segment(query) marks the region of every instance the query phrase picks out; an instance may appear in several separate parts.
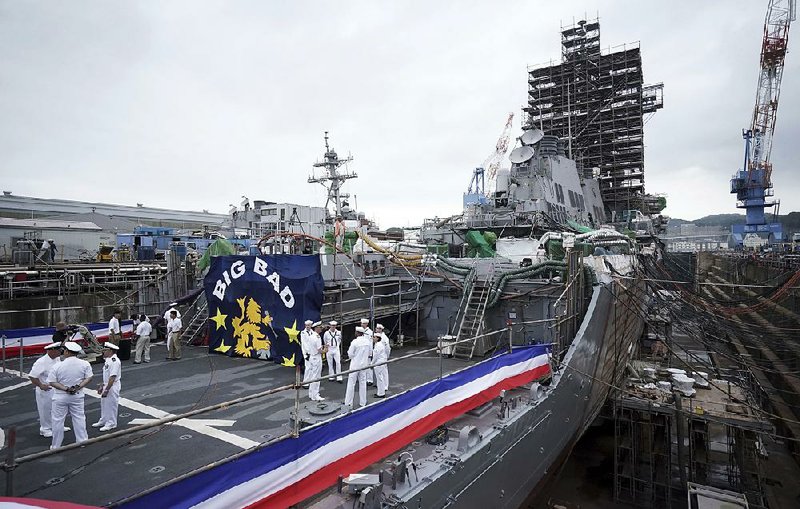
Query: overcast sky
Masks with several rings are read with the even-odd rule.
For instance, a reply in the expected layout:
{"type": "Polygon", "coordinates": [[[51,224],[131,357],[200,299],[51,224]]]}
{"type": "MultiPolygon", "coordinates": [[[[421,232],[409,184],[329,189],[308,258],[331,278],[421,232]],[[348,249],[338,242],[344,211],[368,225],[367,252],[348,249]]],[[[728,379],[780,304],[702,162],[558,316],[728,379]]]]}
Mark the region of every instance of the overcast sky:
{"type": "MultiPolygon", "coordinates": [[[[353,153],[351,167],[360,177],[347,183],[360,208],[384,227],[416,225],[424,218],[458,213],[472,170],[491,154],[509,112],[515,112],[515,135],[527,97],[526,66],[560,58],[560,25],[600,14],[603,47],[641,41],[646,82],[664,82],[664,107],[645,126],[646,191],[668,194],[668,215],[692,220],[710,213],[736,212],[728,181],[742,160],[741,129],[749,124],[755,100],[760,42],[767,1],[644,2],[640,1],[561,2],[371,1],[357,2],[197,1],[0,1],[0,187],[14,194],[222,212],[242,197],[322,206],[326,196],[321,186],[305,182],[323,151],[323,132],[327,130],[339,154],[353,153]]],[[[782,213],[800,209],[800,127],[800,50],[787,56],[773,152],[775,195],[782,200],[782,213]]],[[[788,48],[800,47],[796,26],[788,48]]]]}

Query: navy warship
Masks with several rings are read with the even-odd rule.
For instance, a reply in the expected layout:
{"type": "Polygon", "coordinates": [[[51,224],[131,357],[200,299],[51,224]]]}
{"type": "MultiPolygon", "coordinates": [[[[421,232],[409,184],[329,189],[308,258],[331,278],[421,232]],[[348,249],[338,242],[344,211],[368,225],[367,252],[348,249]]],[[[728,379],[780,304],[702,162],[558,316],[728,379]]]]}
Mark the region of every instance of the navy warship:
{"type": "MultiPolygon", "coordinates": [[[[288,507],[335,508],[522,506],[553,477],[617,385],[643,331],[649,290],[634,274],[638,256],[657,256],[656,228],[646,214],[603,200],[609,183],[577,164],[564,137],[547,133],[540,118],[538,129],[528,125],[509,156],[510,168],[493,171],[493,190],[467,193],[462,215],[426,221],[417,239],[379,239],[357,212],[348,209],[340,185],[355,175],[340,172],[343,162],[327,142],[323,161],[314,165],[326,173],[308,180],[325,185],[334,208],[326,222],[342,216],[350,229],[343,239],[317,237],[301,232],[278,232],[259,239],[259,255],[213,257],[205,291],[183,307],[185,325],[191,330],[182,360],[123,366],[120,429],[107,434],[91,429],[89,441],[52,450],[38,432],[33,397],[20,379],[2,378],[2,427],[11,432],[5,470],[7,495],[112,507],[288,507]],[[346,388],[327,372],[319,380],[324,401],[308,401],[300,375],[296,323],[278,322],[278,315],[254,305],[252,295],[269,294],[290,309],[300,299],[282,269],[290,272],[300,265],[311,266],[319,277],[320,297],[307,318],[341,323],[346,347],[361,319],[384,324],[393,344],[388,398],[369,397],[367,406],[353,410],[340,404],[346,388]],[[264,288],[239,299],[240,317],[220,310],[225,290],[252,276],[264,288]]],[[[33,360],[20,357],[20,365],[4,366],[4,373],[24,377],[33,360]]],[[[87,420],[99,412],[99,401],[90,393],[86,406],[87,420]]],[[[161,343],[154,344],[152,356],[157,359],[161,343]]]]}
{"type": "MultiPolygon", "coordinates": [[[[549,138],[543,136],[528,145],[532,157],[514,163],[509,176],[518,185],[508,198],[496,199],[497,216],[486,206],[481,214],[485,223],[497,226],[510,203],[535,203],[557,214],[545,216],[537,208],[525,228],[524,246],[516,244],[516,256],[450,257],[437,254],[444,240],[448,252],[459,250],[441,234],[423,231],[421,241],[430,252],[417,253],[376,241],[363,230],[351,251],[302,255],[284,252],[285,242],[263,242],[263,250],[276,259],[317,258],[324,284],[321,320],[339,320],[348,339],[360,317],[387,323],[396,348],[391,363],[390,397],[351,412],[341,406],[343,387],[324,378],[322,392],[328,402],[309,402],[302,397],[294,371],[280,365],[214,354],[214,345],[190,347],[185,359],[168,365],[125,366],[121,418],[130,428],[101,436],[92,430],[90,443],[48,452],[35,432],[35,408],[27,391],[4,388],[3,401],[12,412],[3,419],[3,427],[16,426],[15,458],[8,466],[9,494],[120,507],[286,507],[403,507],[474,507],[476,503],[517,508],[555,473],[577,440],[592,422],[621,374],[643,327],[647,292],[643,283],[630,278],[639,246],[629,237],[609,228],[578,227],[601,202],[593,183],[580,180],[573,162],[556,150],[536,146],[549,138]],[[112,475],[116,482],[86,490],[85,479],[112,475]],[[358,436],[368,416],[376,420],[377,436],[358,436]],[[575,207],[561,211],[557,196],[562,185],[575,207]],[[284,474],[268,481],[263,476],[276,475],[269,464],[283,457],[284,474]],[[317,433],[328,438],[305,450],[300,444],[317,433]],[[437,410],[402,421],[407,416],[435,403],[437,410]],[[345,432],[336,450],[330,435],[336,430],[345,432]],[[333,448],[336,458],[309,459],[333,448]],[[399,419],[392,434],[388,429],[387,416],[399,419]]],[[[91,397],[87,404],[87,419],[98,409],[91,397]]],[[[338,165],[333,153],[331,171],[335,179],[338,165]]],[[[497,250],[505,243],[521,240],[498,238],[497,250]]]]}

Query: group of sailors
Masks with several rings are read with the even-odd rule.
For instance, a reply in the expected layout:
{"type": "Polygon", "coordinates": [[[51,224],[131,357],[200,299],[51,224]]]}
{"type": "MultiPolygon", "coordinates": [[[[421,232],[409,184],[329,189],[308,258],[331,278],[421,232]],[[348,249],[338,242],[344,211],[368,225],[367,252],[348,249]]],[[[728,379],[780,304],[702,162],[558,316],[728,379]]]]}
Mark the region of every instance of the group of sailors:
{"type": "MultiPolygon", "coordinates": [[[[45,354],[35,361],[29,373],[30,382],[34,385],[41,435],[52,440],[51,449],[61,447],[65,432],[71,429],[64,425],[67,414],[71,418],[77,444],[88,440],[84,408],[84,388],[91,382],[93,375],[90,363],[77,357],[83,351],[79,344],[69,340],[64,330],[58,328],[53,339],[62,338],[45,347],[45,354]]],[[[382,324],[377,324],[374,333],[369,327],[369,320],[362,319],[348,348],[349,370],[344,405],[352,409],[356,385],[358,384],[360,406],[367,406],[367,385],[376,385],[376,398],[385,398],[389,383],[387,362],[391,352],[390,342],[382,324]]],[[[330,321],[324,334],[322,322],[306,320],[304,329],[300,334],[302,352],[306,361],[303,381],[311,401],[323,401],[320,391],[324,354],[328,365],[328,380],[343,383],[341,350],[342,346],[342,334],[336,321],[330,321]]],[[[121,385],[121,362],[117,355],[121,333],[119,312],[115,312],[109,323],[109,340],[103,344],[102,354],[104,359],[103,382],[96,390],[101,399],[101,416],[92,426],[104,432],[116,429],[121,385]]],[[[178,311],[174,307],[166,311],[168,338],[168,360],[180,359],[180,334],[182,327],[178,311]]],[[[143,314],[134,329],[137,340],[135,363],[145,362],[149,362],[149,343],[152,327],[147,317],[143,314]]]]}
{"type": "MultiPolygon", "coordinates": [[[[367,406],[367,385],[376,385],[376,398],[384,398],[388,389],[389,381],[387,362],[391,351],[390,342],[382,324],[376,324],[374,333],[369,327],[369,319],[363,318],[355,329],[355,336],[348,348],[349,370],[344,405],[352,409],[356,384],[358,384],[360,406],[367,406]]],[[[328,331],[322,332],[323,326],[321,321],[306,320],[304,329],[300,334],[302,354],[305,360],[304,386],[308,386],[308,396],[313,401],[325,401],[320,394],[320,379],[322,378],[323,356],[327,359],[328,367],[328,380],[343,383],[341,360],[342,335],[335,320],[328,323],[328,331]]]]}
{"type": "MultiPolygon", "coordinates": [[[[29,379],[35,388],[35,395],[40,424],[40,435],[52,439],[51,448],[56,448],[62,445],[65,431],[71,430],[63,424],[68,414],[71,419],[77,443],[88,440],[84,409],[84,388],[90,383],[93,376],[91,365],[86,361],[77,357],[82,351],[81,345],[71,340],[65,323],[58,322],[53,338],[54,342],[46,346],[44,355],[35,361],[29,373],[29,379]]],[[[108,340],[103,344],[102,353],[104,360],[102,384],[96,389],[101,401],[101,414],[99,420],[91,425],[103,432],[116,429],[121,385],[121,362],[117,354],[122,334],[120,322],[121,312],[116,309],[108,323],[108,340]]],[[[167,325],[167,360],[176,360],[181,358],[180,336],[182,329],[180,315],[174,304],[164,314],[167,325]]],[[[136,338],[136,353],[134,364],[150,361],[150,341],[153,328],[148,317],[142,314],[134,322],[134,334],[136,338]]]]}
{"type": "MultiPolygon", "coordinates": [[[[37,408],[40,422],[40,435],[51,439],[51,449],[61,447],[65,433],[71,429],[63,424],[68,414],[74,428],[76,444],[88,440],[84,408],[84,388],[91,382],[93,375],[91,365],[86,361],[77,357],[82,352],[81,345],[72,341],[50,343],[45,348],[45,354],[36,361],[30,371],[29,378],[35,388],[37,408]]],[[[104,358],[103,383],[97,387],[97,392],[101,399],[101,414],[99,420],[91,425],[104,432],[116,429],[121,383],[121,363],[116,353],[120,347],[109,341],[104,343],[102,353],[104,358]]]]}

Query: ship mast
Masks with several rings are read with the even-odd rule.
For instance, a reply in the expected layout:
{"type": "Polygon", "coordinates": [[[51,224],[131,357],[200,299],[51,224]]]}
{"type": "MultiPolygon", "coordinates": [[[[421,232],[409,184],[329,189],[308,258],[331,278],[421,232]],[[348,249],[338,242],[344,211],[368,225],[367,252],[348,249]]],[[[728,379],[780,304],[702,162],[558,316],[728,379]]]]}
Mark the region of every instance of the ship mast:
{"type": "Polygon", "coordinates": [[[357,174],[353,173],[348,170],[340,173],[339,168],[353,160],[352,155],[340,160],[335,150],[329,146],[329,139],[328,132],[325,130],[325,154],[322,162],[314,162],[313,168],[324,168],[325,171],[323,175],[319,177],[312,176],[308,178],[308,183],[320,183],[326,188],[328,195],[325,207],[327,212],[329,203],[333,201],[335,212],[333,217],[342,216],[342,202],[344,198],[349,198],[349,194],[341,192],[341,188],[345,181],[349,179],[357,178],[357,174]]]}

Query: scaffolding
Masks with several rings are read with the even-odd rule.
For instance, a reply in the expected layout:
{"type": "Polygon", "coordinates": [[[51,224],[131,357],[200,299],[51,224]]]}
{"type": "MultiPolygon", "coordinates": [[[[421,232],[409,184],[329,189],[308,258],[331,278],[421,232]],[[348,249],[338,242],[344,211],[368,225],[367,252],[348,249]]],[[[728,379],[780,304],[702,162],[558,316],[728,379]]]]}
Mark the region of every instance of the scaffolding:
{"type": "Polygon", "coordinates": [[[599,180],[604,203],[610,212],[618,214],[625,210],[635,208],[647,213],[660,213],[656,200],[648,200],[644,193],[644,153],[643,130],[647,118],[663,106],[663,84],[645,85],[643,79],[641,53],[638,43],[602,50],[600,44],[600,22],[596,19],[561,28],[561,63],[552,62],[528,67],[528,106],[524,108],[526,129],[538,128],[567,141],[568,153],[585,177],[599,180]]]}
{"type": "Polygon", "coordinates": [[[668,508],[686,507],[687,486],[693,483],[709,487],[734,491],[745,496],[750,508],[767,507],[760,465],[762,434],[774,431],[771,423],[757,411],[758,403],[751,398],[752,390],[747,374],[712,364],[710,352],[691,350],[686,335],[673,332],[669,318],[659,314],[650,314],[648,318],[648,328],[642,338],[638,357],[629,367],[633,374],[613,400],[614,434],[614,497],[616,501],[634,504],[639,507],[668,508]],[[689,395],[663,387],[672,374],[675,366],[684,367],[697,382],[689,395]]]}

